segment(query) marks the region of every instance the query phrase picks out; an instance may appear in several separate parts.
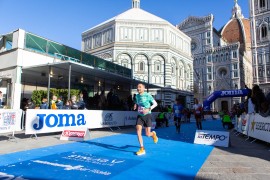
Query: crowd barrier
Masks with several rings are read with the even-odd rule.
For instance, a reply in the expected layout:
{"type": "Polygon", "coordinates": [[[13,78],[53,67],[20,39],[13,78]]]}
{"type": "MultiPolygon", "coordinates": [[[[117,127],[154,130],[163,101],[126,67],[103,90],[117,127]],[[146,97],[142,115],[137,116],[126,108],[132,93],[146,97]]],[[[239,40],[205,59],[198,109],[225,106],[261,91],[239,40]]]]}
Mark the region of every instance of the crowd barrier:
{"type": "Polygon", "coordinates": [[[13,133],[13,136],[15,131],[20,131],[22,130],[21,126],[22,118],[23,111],[19,109],[20,110],[4,109],[0,109],[0,134],[7,133],[13,133]]]}
{"type": "Polygon", "coordinates": [[[270,117],[262,117],[261,115],[257,114],[243,114],[238,118],[237,119],[235,125],[235,130],[238,132],[253,138],[264,141],[270,143],[270,117]]]}
{"type": "MultiPolygon", "coordinates": [[[[25,129],[25,134],[35,134],[56,132],[60,132],[68,128],[86,128],[90,129],[105,128],[119,127],[124,126],[136,125],[137,115],[137,111],[113,111],[91,110],[72,110],[68,111],[66,110],[48,110],[28,109],[26,114],[25,129]]],[[[154,122],[158,113],[152,112],[152,119],[154,122]]]]}

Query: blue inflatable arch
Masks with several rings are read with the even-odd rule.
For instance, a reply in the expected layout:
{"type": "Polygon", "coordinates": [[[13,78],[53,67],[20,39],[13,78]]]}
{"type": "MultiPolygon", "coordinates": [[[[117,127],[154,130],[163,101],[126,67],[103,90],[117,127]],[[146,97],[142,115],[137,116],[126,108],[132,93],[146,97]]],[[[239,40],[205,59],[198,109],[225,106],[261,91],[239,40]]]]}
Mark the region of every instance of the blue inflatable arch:
{"type": "Polygon", "coordinates": [[[241,89],[237,90],[229,90],[219,91],[215,91],[210,95],[208,97],[203,103],[203,107],[204,111],[208,111],[210,110],[210,106],[212,102],[214,102],[217,98],[230,97],[238,97],[247,96],[250,90],[251,89],[241,89]]]}

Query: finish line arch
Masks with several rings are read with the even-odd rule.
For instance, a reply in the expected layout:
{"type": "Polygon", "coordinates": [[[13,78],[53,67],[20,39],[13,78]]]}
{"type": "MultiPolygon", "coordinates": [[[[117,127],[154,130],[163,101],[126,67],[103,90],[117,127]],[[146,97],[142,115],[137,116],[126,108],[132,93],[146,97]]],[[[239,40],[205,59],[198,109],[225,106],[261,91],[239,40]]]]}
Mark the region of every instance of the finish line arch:
{"type": "Polygon", "coordinates": [[[219,98],[230,97],[238,97],[247,96],[250,90],[251,91],[250,89],[249,89],[241,89],[237,90],[229,90],[219,91],[215,91],[209,96],[208,97],[204,102],[203,100],[203,107],[204,111],[208,111],[210,110],[210,106],[212,102],[213,102],[217,99],[219,98]]]}

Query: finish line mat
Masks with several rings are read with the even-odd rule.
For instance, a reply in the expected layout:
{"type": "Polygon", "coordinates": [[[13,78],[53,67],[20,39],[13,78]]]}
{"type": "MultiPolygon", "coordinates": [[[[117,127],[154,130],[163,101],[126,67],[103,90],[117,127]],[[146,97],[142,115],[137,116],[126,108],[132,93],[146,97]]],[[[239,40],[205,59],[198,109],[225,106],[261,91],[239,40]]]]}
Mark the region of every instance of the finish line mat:
{"type": "MultiPolygon", "coordinates": [[[[146,155],[136,156],[135,153],[139,148],[136,134],[124,134],[95,139],[89,141],[66,144],[8,154],[0,156],[0,179],[12,179],[16,180],[31,179],[43,180],[48,179],[89,179],[93,178],[98,179],[144,179],[148,178],[155,179],[193,179],[214,147],[209,146],[193,144],[194,137],[196,128],[194,123],[182,124],[181,130],[182,134],[176,134],[174,126],[162,128],[156,130],[159,140],[158,144],[154,144],[152,138],[143,137],[146,151],[146,155]]],[[[222,130],[220,121],[203,121],[203,128],[210,130],[222,130]]]]}

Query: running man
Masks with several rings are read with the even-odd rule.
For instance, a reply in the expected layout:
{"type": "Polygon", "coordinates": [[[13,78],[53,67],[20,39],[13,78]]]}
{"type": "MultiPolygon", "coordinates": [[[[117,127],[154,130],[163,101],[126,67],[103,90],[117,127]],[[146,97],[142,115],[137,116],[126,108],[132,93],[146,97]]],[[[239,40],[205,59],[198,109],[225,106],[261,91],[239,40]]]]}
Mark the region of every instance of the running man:
{"type": "Polygon", "coordinates": [[[173,105],[174,120],[175,122],[176,129],[176,133],[180,133],[181,123],[182,114],[184,109],[183,105],[181,104],[179,99],[176,99],[176,104],[173,105]]]}
{"type": "Polygon", "coordinates": [[[193,107],[194,114],[196,121],[196,125],[198,130],[202,130],[202,115],[203,117],[202,112],[203,109],[201,103],[200,105],[198,99],[195,98],[194,101],[195,99],[195,103],[193,107]]]}
{"type": "Polygon", "coordinates": [[[138,114],[137,118],[136,127],[138,139],[140,145],[140,149],[135,153],[138,155],[142,155],[146,153],[144,148],[142,136],[142,128],[144,125],[145,129],[146,136],[154,138],[153,139],[154,143],[156,143],[158,142],[158,138],[155,131],[153,131],[151,132],[152,121],[151,110],[155,108],[157,106],[157,102],[154,99],[149,93],[145,92],[145,86],[142,84],[138,84],[137,89],[138,93],[136,96],[136,101],[134,105],[134,110],[136,109],[138,110],[138,114]]]}

